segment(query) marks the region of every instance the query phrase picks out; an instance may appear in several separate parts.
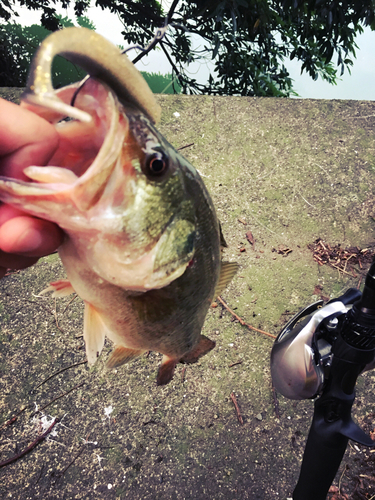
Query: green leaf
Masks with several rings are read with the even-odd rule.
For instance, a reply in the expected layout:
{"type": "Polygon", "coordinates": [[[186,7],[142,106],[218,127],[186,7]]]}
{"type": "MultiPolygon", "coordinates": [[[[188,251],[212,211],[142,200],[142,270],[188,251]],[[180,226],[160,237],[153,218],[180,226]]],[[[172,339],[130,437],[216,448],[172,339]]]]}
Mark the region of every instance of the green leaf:
{"type": "MultiPolygon", "coordinates": [[[[222,95],[267,95],[288,96],[293,94],[293,82],[283,67],[283,58],[299,61],[301,72],[306,71],[314,80],[318,76],[333,84],[339,71],[349,70],[353,63],[347,55],[356,57],[356,38],[363,30],[363,26],[370,26],[375,31],[375,7],[372,0],[330,3],[319,0],[308,2],[293,0],[200,0],[163,3],[158,0],[96,0],[96,5],[112,12],[120,18],[124,26],[123,32],[124,42],[145,47],[149,44],[156,29],[162,25],[173,3],[174,11],[170,13],[170,25],[162,46],[171,65],[171,74],[178,76],[182,91],[186,93],[206,93],[222,95]],[[205,64],[211,59],[214,69],[209,72],[206,82],[198,81],[192,75],[189,66],[193,60],[205,64]],[[197,48],[192,44],[191,33],[201,41],[197,48]],[[337,57],[337,66],[331,67],[332,57],[337,57]]],[[[37,45],[36,38],[6,27],[7,20],[14,19],[16,6],[23,5],[30,9],[40,12],[42,25],[50,30],[74,24],[94,29],[93,23],[83,15],[89,4],[89,0],[61,0],[64,6],[72,5],[79,16],[76,21],[56,16],[54,0],[0,0],[0,17],[5,23],[1,26],[0,75],[9,75],[9,81],[24,82],[32,51],[30,47],[37,45]]],[[[77,77],[77,68],[65,69],[70,78],[77,77]]],[[[58,71],[61,84],[65,81],[64,70],[58,71]]]]}

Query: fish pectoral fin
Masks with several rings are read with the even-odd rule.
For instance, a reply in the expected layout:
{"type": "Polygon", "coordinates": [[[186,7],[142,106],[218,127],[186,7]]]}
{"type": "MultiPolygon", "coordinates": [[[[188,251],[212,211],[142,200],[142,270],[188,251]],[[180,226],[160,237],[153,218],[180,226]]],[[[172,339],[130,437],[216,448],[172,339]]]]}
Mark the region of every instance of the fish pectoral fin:
{"type": "Polygon", "coordinates": [[[65,279],[64,279],[59,280],[54,282],[51,282],[49,286],[40,292],[39,295],[42,295],[49,292],[53,292],[51,297],[64,297],[70,295],[70,294],[75,293],[75,291],[71,284],[69,280],[65,279]]]}
{"type": "Polygon", "coordinates": [[[166,355],[163,355],[162,362],[158,372],[157,379],[157,384],[158,386],[165,385],[169,383],[173,377],[175,368],[177,364],[177,360],[166,355]]]}
{"type": "Polygon", "coordinates": [[[181,358],[180,361],[182,363],[191,364],[196,362],[203,356],[213,349],[217,343],[202,335],[201,334],[199,343],[190,351],[181,358]]]}
{"type": "Polygon", "coordinates": [[[99,312],[89,303],[85,301],[84,320],[84,332],[83,334],[85,342],[87,359],[89,365],[93,365],[96,361],[101,352],[104,345],[105,336],[106,332],[106,328],[99,312]]]}
{"type": "Polygon", "coordinates": [[[115,368],[124,364],[139,356],[145,352],[144,350],[140,350],[127,348],[123,346],[116,346],[113,352],[111,353],[106,365],[109,368],[115,368]]]}
{"type": "Polygon", "coordinates": [[[219,279],[214,292],[213,300],[221,294],[222,292],[228,285],[233,278],[237,271],[240,266],[235,262],[221,262],[221,267],[220,272],[219,279]]]}

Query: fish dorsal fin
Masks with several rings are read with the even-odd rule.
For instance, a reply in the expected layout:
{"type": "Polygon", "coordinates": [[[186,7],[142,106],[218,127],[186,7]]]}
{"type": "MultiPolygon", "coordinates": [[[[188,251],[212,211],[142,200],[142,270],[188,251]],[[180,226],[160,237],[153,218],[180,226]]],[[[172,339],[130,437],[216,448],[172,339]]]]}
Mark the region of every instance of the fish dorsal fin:
{"type": "Polygon", "coordinates": [[[101,352],[104,344],[106,329],[100,314],[91,304],[85,301],[84,320],[84,338],[85,342],[87,359],[89,364],[90,365],[94,364],[101,352]]]}
{"type": "Polygon", "coordinates": [[[219,221],[219,226],[220,242],[220,246],[223,248],[227,248],[228,246],[225,240],[222,230],[221,224],[219,221]]]}
{"type": "Polygon", "coordinates": [[[238,263],[232,262],[221,262],[221,266],[219,280],[216,286],[213,298],[214,299],[219,296],[222,292],[227,286],[233,278],[237,271],[239,267],[238,263]]]}
{"type": "Polygon", "coordinates": [[[123,346],[117,346],[111,354],[107,362],[107,368],[115,368],[124,364],[139,356],[145,352],[144,350],[140,350],[127,348],[123,346]]]}

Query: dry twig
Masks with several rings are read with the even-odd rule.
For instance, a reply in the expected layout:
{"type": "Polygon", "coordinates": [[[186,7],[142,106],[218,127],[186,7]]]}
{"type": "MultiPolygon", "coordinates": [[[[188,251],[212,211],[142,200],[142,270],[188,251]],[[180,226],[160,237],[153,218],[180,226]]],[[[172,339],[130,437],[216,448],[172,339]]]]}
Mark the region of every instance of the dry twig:
{"type": "Polygon", "coordinates": [[[246,326],[249,329],[261,333],[274,339],[276,338],[276,336],[272,334],[256,328],[248,324],[242,319],[231,309],[229,307],[223,299],[220,296],[216,298],[240,323],[242,326],[246,326]]]}
{"type": "Polygon", "coordinates": [[[57,306],[56,297],[55,299],[55,308],[53,312],[53,313],[55,320],[57,328],[64,334],[65,334],[64,330],[60,327],[58,323],[57,310],[57,306]]]}
{"type": "Polygon", "coordinates": [[[71,368],[87,363],[87,358],[86,360],[70,365],[56,372],[47,378],[34,388],[34,392],[36,390],[45,383],[55,376],[71,368]]]}
{"type": "Polygon", "coordinates": [[[194,144],[195,143],[191,143],[186,145],[185,145],[177,148],[178,151],[180,151],[189,147],[193,146],[194,144]]]}
{"type": "MultiPolygon", "coordinates": [[[[58,323],[56,307],[56,297],[55,300],[55,310],[52,310],[48,307],[40,302],[25,299],[26,301],[32,304],[36,304],[44,309],[48,312],[54,317],[57,328],[64,334],[66,333],[59,325],[58,323]]],[[[34,295],[36,297],[40,297],[42,296],[34,295]]]]}
{"type": "Polygon", "coordinates": [[[64,309],[62,313],[62,315],[64,314],[70,305],[78,296],[76,293],[73,297],[68,303],[64,309]]]}
{"type": "Polygon", "coordinates": [[[62,477],[69,468],[70,466],[74,464],[74,463],[79,457],[81,455],[85,448],[85,444],[80,450],[78,453],[69,464],[65,467],[61,473],[59,473],[59,477],[62,477]]]}
{"type": "Polygon", "coordinates": [[[20,273],[20,270],[8,269],[7,270],[4,276],[5,277],[9,276],[13,274],[17,274],[20,273]]]}
{"type": "Polygon", "coordinates": [[[242,364],[243,361],[241,360],[236,362],[235,362],[229,365],[228,367],[230,368],[237,365],[242,364]]]}
{"type": "Polygon", "coordinates": [[[338,487],[340,494],[341,492],[341,483],[344,475],[348,467],[348,466],[346,463],[345,466],[339,479],[338,487]]]}
{"type": "Polygon", "coordinates": [[[4,461],[0,462],[0,468],[1,468],[14,462],[21,458],[34,449],[40,442],[46,438],[53,428],[60,420],[59,418],[56,418],[47,430],[40,436],[35,440],[26,448],[20,453],[4,461]]]}
{"type": "Polygon", "coordinates": [[[351,266],[358,265],[361,271],[363,269],[364,265],[372,262],[374,255],[374,249],[367,248],[361,249],[358,247],[353,247],[343,248],[339,245],[332,246],[319,238],[314,243],[307,246],[313,253],[314,260],[321,266],[327,264],[345,274],[352,277],[356,277],[356,276],[351,266]],[[346,271],[348,265],[350,272],[346,271]]]}
{"type": "Polygon", "coordinates": [[[236,412],[238,421],[242,425],[244,425],[244,423],[240,410],[235,394],[232,392],[230,395],[232,401],[235,407],[236,412]]]}
{"type": "Polygon", "coordinates": [[[5,428],[13,424],[17,419],[20,414],[23,413],[28,406],[24,406],[16,415],[15,414],[12,418],[7,421],[0,427],[0,431],[1,431],[5,428]]]}
{"type": "Polygon", "coordinates": [[[34,412],[31,416],[33,416],[42,411],[54,402],[60,399],[68,394],[74,390],[84,385],[85,383],[86,382],[82,382],[78,384],[74,386],[74,387],[54,398],[48,403],[41,408],[34,412]]]}

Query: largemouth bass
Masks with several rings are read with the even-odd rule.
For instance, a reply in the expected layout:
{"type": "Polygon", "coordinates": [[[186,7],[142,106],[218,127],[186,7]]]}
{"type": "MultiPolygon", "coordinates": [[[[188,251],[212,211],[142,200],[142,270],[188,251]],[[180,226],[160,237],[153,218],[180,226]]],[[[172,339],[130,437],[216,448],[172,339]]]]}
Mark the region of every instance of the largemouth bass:
{"type": "Polygon", "coordinates": [[[192,363],[216,345],[200,333],[211,302],[227,284],[237,270],[237,263],[221,263],[219,225],[211,199],[199,174],[162,136],[153,125],[160,117],[160,108],[143,78],[128,59],[114,46],[95,32],[82,28],[69,28],[52,34],[41,44],[32,63],[27,88],[21,100],[21,104],[54,124],[60,136],[60,146],[46,167],[30,166],[23,171],[32,181],[27,182],[0,177],[0,199],[38,217],[57,223],[67,235],[58,251],[69,279],[56,281],[44,291],[53,291],[56,297],[75,292],[84,300],[84,337],[88,362],[93,365],[102,350],[106,336],[116,345],[108,361],[108,367],[118,366],[150,350],[164,354],[156,381],[160,385],[169,383],[178,362],[192,363]],[[84,82],[71,85],[55,91],[51,82],[51,61],[58,54],[83,67],[92,76],[84,82]]]}

